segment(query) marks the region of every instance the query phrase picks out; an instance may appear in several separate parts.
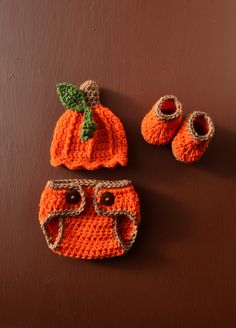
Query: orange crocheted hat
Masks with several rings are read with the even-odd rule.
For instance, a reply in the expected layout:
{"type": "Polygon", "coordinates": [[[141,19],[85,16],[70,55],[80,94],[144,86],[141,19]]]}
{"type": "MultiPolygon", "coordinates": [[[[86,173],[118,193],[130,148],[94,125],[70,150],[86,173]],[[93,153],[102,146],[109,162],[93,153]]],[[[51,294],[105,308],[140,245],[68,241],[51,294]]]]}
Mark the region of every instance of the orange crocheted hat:
{"type": "Polygon", "coordinates": [[[131,248],[135,240],[140,220],[140,209],[138,196],[133,187],[131,182],[127,180],[115,181],[84,180],[62,180],[48,181],[44,190],[41,196],[40,204],[39,221],[49,248],[58,254],[70,257],[85,259],[94,259],[114,257],[124,254],[131,248]]]}
{"type": "Polygon", "coordinates": [[[107,108],[103,107],[99,99],[99,88],[96,82],[92,81],[86,81],[78,89],[76,86],[66,83],[61,83],[57,85],[57,92],[62,104],[66,109],[62,116],[58,120],[54,133],[50,151],[51,159],[51,164],[56,167],[62,165],[70,169],[81,169],[94,170],[103,167],[111,168],[118,165],[127,166],[127,142],[125,132],[121,121],[107,108]]]}

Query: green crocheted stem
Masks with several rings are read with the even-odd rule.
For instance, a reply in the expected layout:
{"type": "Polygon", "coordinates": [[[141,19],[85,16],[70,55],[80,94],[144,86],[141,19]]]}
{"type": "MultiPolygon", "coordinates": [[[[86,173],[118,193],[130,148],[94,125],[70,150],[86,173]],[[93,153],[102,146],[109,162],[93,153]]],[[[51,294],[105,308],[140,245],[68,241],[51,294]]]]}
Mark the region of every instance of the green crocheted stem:
{"type": "Polygon", "coordinates": [[[73,85],[68,83],[59,83],[56,87],[57,93],[63,106],[67,109],[70,109],[75,111],[82,112],[84,113],[84,117],[81,134],[80,136],[83,141],[87,141],[90,138],[92,138],[96,129],[96,125],[93,119],[92,114],[92,110],[87,104],[86,96],[80,89],[73,85]]]}
{"type": "Polygon", "coordinates": [[[84,110],[84,121],[82,126],[82,130],[80,136],[83,141],[87,141],[88,139],[93,137],[94,132],[96,129],[96,125],[92,117],[92,112],[90,107],[86,107],[84,110]]]}

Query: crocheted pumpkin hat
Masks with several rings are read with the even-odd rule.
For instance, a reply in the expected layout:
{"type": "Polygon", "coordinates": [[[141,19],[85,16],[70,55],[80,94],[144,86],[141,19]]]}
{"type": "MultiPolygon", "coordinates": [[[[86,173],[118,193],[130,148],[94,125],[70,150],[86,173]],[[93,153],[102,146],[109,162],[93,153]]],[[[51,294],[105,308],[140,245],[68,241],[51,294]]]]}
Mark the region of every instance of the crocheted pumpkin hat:
{"type": "Polygon", "coordinates": [[[127,152],[128,150],[125,132],[122,124],[118,117],[114,115],[111,111],[100,103],[99,94],[99,87],[96,82],[90,80],[83,83],[79,88],[71,84],[65,83],[61,83],[57,85],[57,93],[62,104],[66,109],[57,122],[54,133],[50,151],[51,159],[51,164],[55,167],[63,165],[72,170],[77,169],[81,169],[94,170],[103,167],[112,168],[118,165],[127,166],[127,152]]]}
{"type": "Polygon", "coordinates": [[[57,254],[82,259],[95,259],[112,257],[122,255],[129,251],[135,241],[140,220],[140,211],[139,198],[132,185],[131,181],[126,180],[114,181],[104,181],[81,179],[67,180],[60,180],[48,181],[44,190],[41,196],[40,204],[39,221],[49,248],[57,254]]]}

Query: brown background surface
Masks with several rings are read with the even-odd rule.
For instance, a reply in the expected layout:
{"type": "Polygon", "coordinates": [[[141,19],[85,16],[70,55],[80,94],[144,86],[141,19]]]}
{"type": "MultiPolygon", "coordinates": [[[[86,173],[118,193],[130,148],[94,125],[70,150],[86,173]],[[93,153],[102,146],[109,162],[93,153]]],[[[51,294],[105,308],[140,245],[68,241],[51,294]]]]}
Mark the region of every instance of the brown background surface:
{"type": "Polygon", "coordinates": [[[235,1],[189,1],[185,0],[161,1],[129,1],[5,0],[0,0],[0,97],[1,119],[0,139],[1,173],[0,268],[0,328],[58,327],[228,327],[236,327],[236,210],[235,191],[236,163],[235,88],[236,84],[235,1]],[[116,179],[131,178],[140,196],[142,208],[142,224],[138,239],[132,251],[126,257],[103,261],[80,261],[57,256],[48,249],[37,220],[39,198],[47,179],[74,177],[116,179]],[[56,96],[55,83],[65,81],[80,85],[86,79],[95,79],[102,88],[102,101],[124,122],[129,144],[129,165],[125,168],[87,172],[71,172],[64,168],[55,169],[49,165],[49,149],[54,126],[63,109],[56,96]],[[140,134],[140,120],[160,95],[174,93],[182,102],[186,114],[196,109],[207,111],[215,120],[216,134],[205,157],[197,164],[188,167],[175,161],[169,148],[158,148],[146,144],[140,134]]]}

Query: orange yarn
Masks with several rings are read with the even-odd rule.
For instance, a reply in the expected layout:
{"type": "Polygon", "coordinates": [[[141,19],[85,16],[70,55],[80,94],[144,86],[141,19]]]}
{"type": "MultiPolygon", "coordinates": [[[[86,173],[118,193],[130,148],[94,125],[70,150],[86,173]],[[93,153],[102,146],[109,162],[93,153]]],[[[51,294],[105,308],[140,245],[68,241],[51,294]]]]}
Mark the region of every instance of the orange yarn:
{"type": "Polygon", "coordinates": [[[149,112],[145,116],[141,124],[141,132],[146,142],[150,144],[157,145],[163,145],[167,144],[171,141],[179,127],[181,123],[182,119],[182,106],[175,96],[163,96],[157,101],[149,112]]]}
{"type": "Polygon", "coordinates": [[[96,125],[96,129],[92,137],[86,141],[83,141],[80,137],[83,125],[84,113],[67,109],[59,119],[56,125],[50,150],[51,158],[51,164],[56,167],[57,166],[64,165],[72,170],[77,169],[81,169],[94,170],[103,167],[111,168],[118,165],[125,166],[127,165],[127,155],[128,147],[124,129],[121,121],[109,109],[102,106],[99,102],[99,90],[97,84],[92,81],[87,81],[81,86],[86,85],[86,89],[84,91],[87,97],[88,103],[92,110],[92,116],[96,125]]]}
{"type": "Polygon", "coordinates": [[[50,249],[58,254],[71,257],[85,259],[92,259],[105,258],[117,256],[124,254],[131,248],[135,240],[140,217],[139,199],[130,181],[125,180],[119,181],[73,180],[57,180],[48,182],[41,196],[40,205],[39,220],[47,242],[50,249]]]}
{"type": "Polygon", "coordinates": [[[201,158],[208,147],[210,141],[213,136],[214,132],[214,126],[212,121],[210,117],[206,113],[202,112],[195,111],[186,118],[177,134],[172,142],[172,150],[174,155],[177,160],[187,163],[192,163],[197,161],[201,158]]]}

